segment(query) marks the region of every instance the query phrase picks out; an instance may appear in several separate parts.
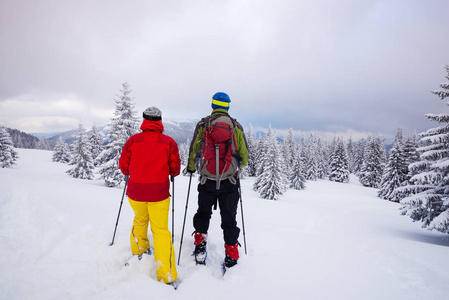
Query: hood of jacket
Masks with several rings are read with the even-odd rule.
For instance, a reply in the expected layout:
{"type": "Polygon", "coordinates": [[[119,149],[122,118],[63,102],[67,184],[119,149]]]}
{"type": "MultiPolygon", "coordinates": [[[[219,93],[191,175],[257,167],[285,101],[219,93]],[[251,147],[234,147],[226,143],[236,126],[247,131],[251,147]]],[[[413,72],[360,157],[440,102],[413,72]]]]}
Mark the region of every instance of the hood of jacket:
{"type": "Polygon", "coordinates": [[[151,121],[144,119],[140,127],[141,130],[144,131],[152,131],[160,133],[163,133],[164,129],[164,127],[161,121],[151,121]]]}

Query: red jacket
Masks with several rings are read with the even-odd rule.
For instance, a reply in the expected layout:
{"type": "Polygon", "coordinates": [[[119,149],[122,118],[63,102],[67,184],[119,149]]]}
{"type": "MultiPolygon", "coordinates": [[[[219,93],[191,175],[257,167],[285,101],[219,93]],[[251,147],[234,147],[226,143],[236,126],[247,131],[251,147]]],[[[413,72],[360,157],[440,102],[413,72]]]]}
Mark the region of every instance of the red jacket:
{"type": "Polygon", "coordinates": [[[142,132],[131,136],[125,144],[119,162],[120,171],[125,175],[130,175],[128,181],[127,194],[132,200],[146,202],[155,202],[167,199],[170,195],[169,191],[170,187],[169,175],[174,177],[180,174],[180,159],[177,144],[172,138],[166,135],[162,134],[164,128],[161,121],[152,121],[144,120],[140,128],[142,132]]]}

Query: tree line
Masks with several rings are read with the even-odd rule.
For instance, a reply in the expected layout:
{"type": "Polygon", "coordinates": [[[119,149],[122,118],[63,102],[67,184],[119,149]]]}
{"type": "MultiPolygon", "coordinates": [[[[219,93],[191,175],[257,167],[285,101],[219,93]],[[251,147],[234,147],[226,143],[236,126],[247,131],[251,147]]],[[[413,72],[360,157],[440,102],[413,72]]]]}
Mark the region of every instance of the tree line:
{"type": "MultiPolygon", "coordinates": [[[[423,227],[449,233],[449,113],[424,115],[430,120],[437,122],[438,126],[417,135],[405,137],[401,128],[399,128],[392,147],[388,153],[380,137],[372,135],[353,143],[351,138],[345,142],[342,137],[335,137],[331,143],[323,141],[312,133],[307,140],[303,137],[298,143],[291,128],[282,143],[276,137],[276,131],[270,127],[264,135],[253,136],[251,124],[246,135],[249,153],[248,165],[239,173],[241,177],[255,177],[253,188],[264,199],[277,200],[289,187],[298,190],[306,189],[307,181],[328,180],[341,183],[349,183],[349,174],[355,174],[362,185],[378,189],[378,198],[400,203],[402,214],[423,223],[423,227]]],[[[108,126],[107,144],[103,145],[103,138],[94,125],[88,137],[82,124],[79,125],[77,138],[70,146],[60,139],[54,148],[53,161],[68,163],[73,167],[66,172],[74,178],[93,179],[95,168],[107,187],[120,187],[125,180],[119,169],[118,162],[124,144],[129,137],[138,132],[139,123],[130,94],[129,84],[124,83],[116,102],[114,116],[108,126]]],[[[4,128],[0,128],[0,161],[3,167],[9,167],[17,158],[17,153],[13,150],[11,137],[4,128]]],[[[449,97],[449,83],[441,83],[442,90],[431,91],[442,100],[449,97]]],[[[183,164],[187,164],[189,143],[179,144],[181,160],[183,164]]],[[[448,74],[446,77],[449,81],[449,64],[445,68],[448,74]]]]}

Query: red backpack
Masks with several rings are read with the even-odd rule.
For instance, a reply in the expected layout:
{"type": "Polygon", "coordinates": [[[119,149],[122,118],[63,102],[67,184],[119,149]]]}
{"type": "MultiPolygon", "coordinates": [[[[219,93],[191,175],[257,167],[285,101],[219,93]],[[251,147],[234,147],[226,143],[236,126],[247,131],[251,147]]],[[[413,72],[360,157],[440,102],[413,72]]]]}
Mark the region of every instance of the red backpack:
{"type": "Polygon", "coordinates": [[[217,116],[207,117],[205,121],[205,128],[203,132],[203,137],[202,158],[200,164],[199,172],[203,177],[202,184],[207,179],[217,180],[217,189],[219,189],[221,180],[229,179],[233,183],[237,182],[233,176],[238,170],[238,156],[234,134],[235,128],[235,121],[230,117],[225,115],[217,116]]]}

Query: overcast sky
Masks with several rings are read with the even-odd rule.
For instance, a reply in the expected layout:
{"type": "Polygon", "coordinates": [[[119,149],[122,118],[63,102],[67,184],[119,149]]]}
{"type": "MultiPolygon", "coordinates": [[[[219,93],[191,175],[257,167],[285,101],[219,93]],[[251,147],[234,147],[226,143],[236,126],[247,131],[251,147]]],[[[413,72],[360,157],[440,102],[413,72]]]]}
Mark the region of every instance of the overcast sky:
{"type": "Polygon", "coordinates": [[[420,1],[308,0],[160,1],[0,0],[0,124],[28,132],[56,132],[75,129],[80,121],[88,128],[107,124],[112,116],[116,97],[124,81],[129,83],[139,117],[147,106],[157,106],[162,110],[164,119],[197,119],[210,113],[211,96],[218,91],[227,92],[232,99],[230,113],[240,121],[245,128],[251,123],[254,128],[267,128],[269,124],[280,131],[291,128],[299,132],[373,133],[393,137],[400,126],[407,133],[420,132],[437,125],[425,119],[424,114],[447,112],[449,106],[429,91],[439,89],[439,84],[447,81],[444,66],[449,63],[449,0],[420,1]]]}

